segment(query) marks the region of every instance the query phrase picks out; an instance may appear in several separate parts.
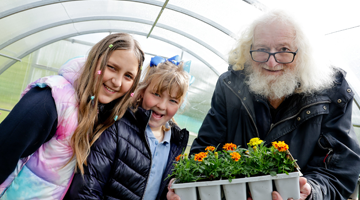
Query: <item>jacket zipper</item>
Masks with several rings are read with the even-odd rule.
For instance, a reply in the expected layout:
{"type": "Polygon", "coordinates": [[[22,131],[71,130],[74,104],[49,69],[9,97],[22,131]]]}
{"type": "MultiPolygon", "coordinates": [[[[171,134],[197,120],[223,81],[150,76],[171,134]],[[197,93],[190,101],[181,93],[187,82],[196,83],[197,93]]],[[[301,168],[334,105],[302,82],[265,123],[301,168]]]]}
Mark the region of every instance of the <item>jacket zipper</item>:
{"type": "Polygon", "coordinates": [[[238,96],[236,92],[234,92],[232,88],[226,84],[227,83],[223,80],[226,86],[239,98],[242,104],[245,108],[247,112],[250,117],[253,124],[256,130],[257,137],[260,138],[257,127],[253,118],[249,112],[247,108],[244,104],[240,97],[238,96]]]}
{"type": "Polygon", "coordinates": [[[148,143],[147,137],[146,134],[146,129],[151,117],[152,113],[152,112],[151,110],[150,116],[147,123],[145,127],[144,134],[146,143],[150,151],[149,150],[150,156],[150,166],[149,175],[148,175],[146,183],[144,192],[141,199],[143,200],[144,198],[144,197],[148,183],[151,172],[152,166],[152,155],[151,151],[150,146],[148,143]]]}
{"type": "Polygon", "coordinates": [[[275,126],[283,122],[293,118],[297,116],[300,112],[306,108],[310,107],[311,106],[323,103],[330,103],[330,101],[322,101],[314,103],[313,103],[303,107],[294,115],[284,119],[274,124],[271,124],[271,125],[270,129],[266,135],[267,136],[275,126]]]}

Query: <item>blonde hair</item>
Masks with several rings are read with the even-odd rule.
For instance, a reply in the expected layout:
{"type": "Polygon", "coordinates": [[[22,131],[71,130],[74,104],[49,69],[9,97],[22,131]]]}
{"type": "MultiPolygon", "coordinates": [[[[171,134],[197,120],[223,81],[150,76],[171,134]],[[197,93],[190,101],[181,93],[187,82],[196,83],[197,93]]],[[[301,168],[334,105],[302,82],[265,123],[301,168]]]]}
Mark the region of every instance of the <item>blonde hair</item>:
{"type": "Polygon", "coordinates": [[[309,94],[328,88],[333,85],[334,77],[334,71],[333,67],[324,62],[325,61],[318,57],[320,63],[315,62],[314,56],[308,39],[305,35],[300,26],[289,14],[282,10],[271,10],[255,20],[245,29],[243,31],[235,47],[229,53],[229,64],[232,65],[234,70],[242,70],[246,67],[251,67],[251,63],[250,48],[254,41],[254,35],[256,27],[265,24],[276,22],[282,23],[288,26],[294,30],[294,44],[298,49],[296,64],[300,86],[295,92],[309,94]]]}
{"type": "MultiPolygon", "coordinates": [[[[167,62],[161,63],[157,66],[152,67],[148,66],[147,71],[142,82],[139,83],[138,87],[135,92],[133,97],[131,106],[135,112],[140,105],[141,107],[143,99],[142,95],[151,83],[155,83],[154,88],[154,92],[161,94],[168,89],[169,96],[174,89],[178,89],[178,92],[176,98],[180,100],[180,104],[183,103],[189,87],[189,75],[183,68],[183,62],[180,62],[178,66],[172,63],[173,62],[165,61],[167,62]]],[[[169,130],[164,125],[162,130],[169,130]]],[[[173,118],[172,121],[176,124],[175,120],[173,118]]]]}
{"type": "Polygon", "coordinates": [[[85,164],[88,156],[90,152],[90,148],[95,141],[99,138],[103,131],[114,123],[114,117],[117,116],[121,118],[124,114],[130,103],[130,95],[135,89],[140,79],[141,73],[140,69],[143,64],[144,58],[144,54],[136,40],[131,35],[124,33],[118,33],[109,35],[93,46],[89,53],[82,73],[76,81],[75,88],[79,100],[78,117],[78,125],[71,139],[71,144],[74,152],[72,158],[76,156],[76,166],[75,171],[78,167],[83,175],[84,171],[83,164],[85,164]],[[95,76],[98,63],[101,57],[100,70],[104,71],[110,56],[116,50],[124,50],[133,51],[138,61],[138,70],[132,86],[128,92],[124,96],[114,100],[115,103],[113,108],[109,111],[109,115],[100,125],[98,121],[98,96],[99,90],[102,84],[98,79],[102,80],[103,74],[102,72],[99,76],[95,76]],[[94,103],[91,102],[90,97],[95,95],[94,103]]]}

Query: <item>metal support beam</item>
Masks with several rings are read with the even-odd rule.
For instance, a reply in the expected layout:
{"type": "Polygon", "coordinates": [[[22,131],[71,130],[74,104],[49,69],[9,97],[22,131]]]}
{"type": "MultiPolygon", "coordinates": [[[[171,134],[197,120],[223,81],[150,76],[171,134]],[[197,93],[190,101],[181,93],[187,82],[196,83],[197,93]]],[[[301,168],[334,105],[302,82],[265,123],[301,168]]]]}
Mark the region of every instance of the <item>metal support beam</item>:
{"type": "MultiPolygon", "coordinates": [[[[136,31],[119,29],[99,29],[97,30],[85,31],[77,33],[68,34],[45,42],[34,47],[33,48],[26,51],[18,57],[23,58],[29,54],[45,46],[50,44],[67,38],[76,36],[81,35],[94,33],[105,32],[124,32],[132,34],[147,36],[147,34],[145,33],[136,31]]],[[[202,62],[212,70],[216,75],[220,76],[220,73],[209,63],[198,55],[192,51],[181,45],[174,42],[161,37],[155,36],[153,35],[149,37],[168,43],[181,49],[185,51],[193,56],[202,62]]],[[[14,61],[10,61],[9,63],[5,65],[1,70],[0,68],[0,74],[1,74],[16,62],[14,61]]]]}
{"type": "Polygon", "coordinates": [[[263,4],[257,0],[242,0],[245,2],[249,4],[262,11],[266,11],[267,9],[267,7],[263,4]]]}
{"type": "MultiPolygon", "coordinates": [[[[2,49],[10,45],[15,42],[28,36],[48,29],[63,25],[74,23],[86,22],[87,21],[105,20],[128,21],[136,23],[139,23],[152,25],[153,23],[152,21],[135,18],[128,17],[108,16],[93,16],[95,17],[90,17],[74,18],[70,20],[67,20],[59,21],[55,23],[42,26],[29,31],[17,36],[15,36],[9,40],[1,44],[0,45],[0,49],[2,49]]],[[[199,39],[187,33],[175,28],[162,24],[158,23],[157,26],[158,27],[174,32],[192,40],[197,43],[203,46],[217,55],[225,61],[227,62],[227,58],[220,52],[211,46],[199,39]]]]}
{"type": "Polygon", "coordinates": [[[16,60],[20,62],[21,62],[21,59],[13,57],[0,53],[0,57],[1,56],[15,60],[16,60]]]}
{"type": "MultiPolygon", "coordinates": [[[[176,6],[169,4],[166,7],[166,8],[189,16],[194,18],[207,24],[213,27],[235,39],[236,38],[236,34],[235,34],[228,29],[217,23],[209,19],[189,10],[176,6]]],[[[48,0],[46,1],[41,1],[30,3],[23,5],[14,8],[0,13],[0,19],[11,15],[16,13],[21,12],[35,8],[49,5],[59,3],[64,3],[73,1],[77,1],[75,0],[48,0]]],[[[125,1],[148,4],[150,5],[162,7],[163,6],[163,2],[154,0],[122,0],[125,1]]]]}
{"type": "Polygon", "coordinates": [[[11,110],[0,108],[0,110],[10,112],[11,110]]]}
{"type": "MultiPolygon", "coordinates": [[[[96,44],[94,43],[88,42],[76,39],[64,39],[64,41],[68,41],[68,42],[80,44],[84,45],[93,46],[96,44]]],[[[159,54],[155,54],[147,52],[144,52],[144,54],[152,56],[160,56],[166,58],[168,57],[160,55],[159,54]]]]}
{"type": "Polygon", "coordinates": [[[162,7],[155,21],[152,26],[152,27],[147,36],[147,38],[150,36],[153,29],[156,25],[163,11],[166,7],[166,5],[167,5],[169,0],[166,0],[166,1],[162,7]]]}

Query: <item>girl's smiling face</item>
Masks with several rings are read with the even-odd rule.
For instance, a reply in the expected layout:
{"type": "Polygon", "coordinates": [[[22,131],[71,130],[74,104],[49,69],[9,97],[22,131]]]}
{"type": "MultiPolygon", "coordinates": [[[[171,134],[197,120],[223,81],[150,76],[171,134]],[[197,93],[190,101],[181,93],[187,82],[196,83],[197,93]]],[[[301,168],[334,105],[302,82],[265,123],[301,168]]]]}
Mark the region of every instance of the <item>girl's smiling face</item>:
{"type": "MultiPolygon", "coordinates": [[[[136,76],[138,72],[138,66],[139,64],[134,52],[131,50],[114,50],[110,56],[105,68],[102,73],[103,73],[102,84],[99,91],[98,95],[98,99],[100,103],[105,104],[112,102],[112,101],[121,97],[129,91],[134,82],[136,76]]],[[[97,64],[97,68],[95,76],[100,76],[98,73],[103,57],[101,57],[97,64]]]]}
{"type": "Polygon", "coordinates": [[[175,87],[169,95],[169,90],[166,90],[161,94],[156,93],[155,83],[153,81],[145,90],[142,95],[143,99],[142,103],[142,107],[147,110],[152,110],[152,114],[148,124],[153,131],[160,130],[162,125],[165,125],[167,121],[168,121],[175,115],[179,108],[181,104],[181,99],[176,98],[178,93],[178,88],[175,87]]]}

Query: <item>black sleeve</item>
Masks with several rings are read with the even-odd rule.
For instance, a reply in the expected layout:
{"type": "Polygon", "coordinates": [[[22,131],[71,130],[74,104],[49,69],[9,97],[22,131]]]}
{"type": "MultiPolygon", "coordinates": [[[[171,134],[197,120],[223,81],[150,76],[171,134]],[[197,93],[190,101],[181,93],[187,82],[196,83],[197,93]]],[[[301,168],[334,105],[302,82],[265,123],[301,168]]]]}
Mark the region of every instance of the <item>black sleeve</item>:
{"type": "Polygon", "coordinates": [[[333,98],[329,108],[329,114],[324,116],[322,124],[322,133],[315,148],[312,158],[302,172],[307,179],[312,188],[311,200],[322,200],[339,199],[346,200],[355,189],[356,184],[357,184],[360,171],[360,148],[352,124],[351,120],[353,101],[353,95],[346,81],[344,80],[331,90],[332,96],[341,97],[339,102],[337,98],[333,98]]]}
{"type": "Polygon", "coordinates": [[[36,151],[43,143],[47,141],[55,134],[57,125],[57,113],[55,104],[51,92],[51,88],[41,88],[35,87],[25,94],[15,106],[9,114],[0,125],[0,183],[4,182],[8,176],[12,173],[16,166],[19,159],[30,155],[36,151]]]}

